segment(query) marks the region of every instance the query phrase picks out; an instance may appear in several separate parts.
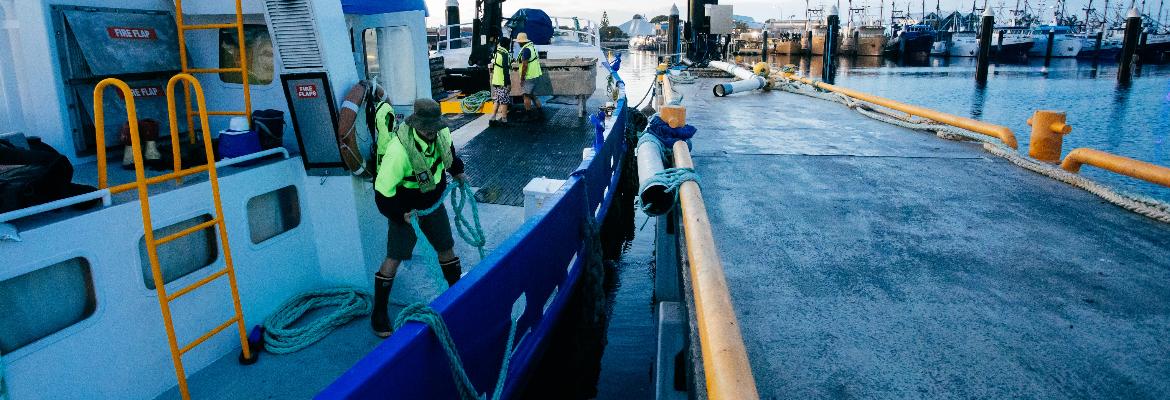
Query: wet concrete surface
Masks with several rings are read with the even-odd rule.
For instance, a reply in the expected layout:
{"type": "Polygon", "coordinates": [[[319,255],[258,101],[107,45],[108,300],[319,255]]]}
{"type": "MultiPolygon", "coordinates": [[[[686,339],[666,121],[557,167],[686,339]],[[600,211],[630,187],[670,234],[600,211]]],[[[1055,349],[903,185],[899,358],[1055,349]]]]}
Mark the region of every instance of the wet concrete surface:
{"type": "Polygon", "coordinates": [[[873,121],[834,103],[783,92],[755,92],[714,99],[709,88],[720,80],[704,79],[693,85],[676,86],[685,94],[689,122],[700,130],[694,141],[695,162],[760,394],[765,398],[1167,398],[1170,394],[1170,226],[1123,210],[1091,194],[1014,166],[971,143],[955,142],[873,121]]]}

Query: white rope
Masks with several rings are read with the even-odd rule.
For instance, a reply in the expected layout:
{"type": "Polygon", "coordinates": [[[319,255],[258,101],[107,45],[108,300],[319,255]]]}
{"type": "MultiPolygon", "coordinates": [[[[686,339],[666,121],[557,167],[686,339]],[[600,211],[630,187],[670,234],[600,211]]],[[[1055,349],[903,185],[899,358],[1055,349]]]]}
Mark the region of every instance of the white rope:
{"type": "Polygon", "coordinates": [[[915,119],[909,115],[857,100],[841,94],[823,91],[809,85],[792,80],[787,80],[778,87],[781,90],[842,104],[869,118],[882,122],[914,130],[934,132],[938,137],[950,140],[967,140],[981,142],[985,150],[1018,166],[1087,191],[1103,199],[1128,210],[1161,222],[1170,223],[1170,205],[1162,201],[1144,196],[1122,192],[1083,176],[1066,171],[1056,166],[1025,157],[1003,144],[995,138],[964,129],[925,119],[915,119]]]}

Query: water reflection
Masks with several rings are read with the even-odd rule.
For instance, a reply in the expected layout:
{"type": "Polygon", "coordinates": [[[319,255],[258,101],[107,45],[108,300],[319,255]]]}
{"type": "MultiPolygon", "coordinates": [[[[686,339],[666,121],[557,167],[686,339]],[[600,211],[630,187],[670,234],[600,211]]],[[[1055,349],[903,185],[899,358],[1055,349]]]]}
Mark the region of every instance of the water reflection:
{"type": "Polygon", "coordinates": [[[976,85],[974,90],[972,92],[973,96],[972,97],[970,112],[970,116],[975,119],[982,119],[984,106],[986,97],[986,89],[985,85],[976,85]]]}

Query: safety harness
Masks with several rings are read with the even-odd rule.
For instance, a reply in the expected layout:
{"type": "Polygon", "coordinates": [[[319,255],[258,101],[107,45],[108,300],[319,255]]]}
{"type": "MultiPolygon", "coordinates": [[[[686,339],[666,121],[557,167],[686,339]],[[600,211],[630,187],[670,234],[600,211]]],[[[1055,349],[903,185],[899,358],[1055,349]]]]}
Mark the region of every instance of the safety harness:
{"type": "Polygon", "coordinates": [[[439,162],[445,168],[449,168],[453,161],[453,155],[451,149],[451,139],[449,129],[445,128],[437,133],[435,143],[432,144],[432,149],[439,152],[439,158],[433,163],[428,162],[427,158],[420,150],[414,138],[414,128],[404,124],[397,132],[397,137],[404,148],[411,166],[412,174],[403,180],[404,188],[406,183],[416,183],[420,191],[424,193],[430,192],[436,188],[435,175],[439,173],[439,162]]]}

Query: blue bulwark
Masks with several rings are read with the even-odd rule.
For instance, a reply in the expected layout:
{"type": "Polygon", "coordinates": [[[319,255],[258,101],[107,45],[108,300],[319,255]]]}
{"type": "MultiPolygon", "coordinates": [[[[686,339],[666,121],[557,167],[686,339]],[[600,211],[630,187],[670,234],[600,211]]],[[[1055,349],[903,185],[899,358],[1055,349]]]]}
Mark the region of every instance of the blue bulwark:
{"type": "MultiPolygon", "coordinates": [[[[624,84],[612,69],[610,74],[622,89],[610,131],[594,157],[585,161],[554,197],[552,206],[530,219],[475,268],[430,304],[445,320],[470,380],[479,393],[493,393],[504,356],[505,343],[510,329],[512,305],[523,293],[529,305],[548,305],[527,308],[518,321],[515,335],[518,341],[509,365],[502,398],[512,398],[528,378],[532,365],[542,355],[550,335],[582,274],[583,263],[588,257],[583,238],[587,216],[583,210],[597,210],[596,221],[603,221],[617,190],[605,190],[618,182],[626,146],[624,130],[628,116],[624,84]]],[[[357,398],[454,398],[458,396],[443,348],[429,328],[422,324],[411,322],[402,327],[318,395],[318,399],[357,398]]]]}
{"type": "Polygon", "coordinates": [[[367,15],[408,11],[423,11],[429,18],[429,13],[426,7],[424,0],[342,0],[342,7],[345,14],[367,15]]]}

